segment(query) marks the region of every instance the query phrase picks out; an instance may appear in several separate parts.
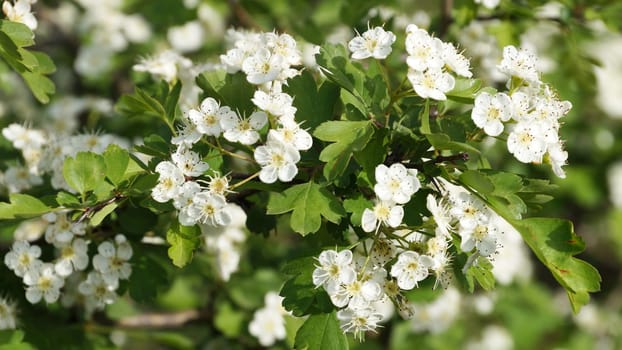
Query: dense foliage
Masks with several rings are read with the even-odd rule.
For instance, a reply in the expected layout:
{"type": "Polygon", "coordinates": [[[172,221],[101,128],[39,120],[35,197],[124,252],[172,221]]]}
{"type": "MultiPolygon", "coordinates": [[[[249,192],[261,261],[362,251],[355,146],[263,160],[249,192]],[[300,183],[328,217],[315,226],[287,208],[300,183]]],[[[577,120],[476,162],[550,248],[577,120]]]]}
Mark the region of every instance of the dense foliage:
{"type": "Polygon", "coordinates": [[[6,18],[0,21],[2,109],[0,147],[0,250],[4,259],[0,271],[0,349],[219,348],[375,349],[446,348],[495,349],[556,347],[613,349],[622,345],[615,273],[619,273],[622,172],[614,163],[622,146],[616,138],[622,113],[615,76],[622,77],[621,2],[446,1],[423,4],[394,0],[379,5],[372,1],[240,1],[160,0],[70,1],[16,0],[3,2],[6,18]]]}

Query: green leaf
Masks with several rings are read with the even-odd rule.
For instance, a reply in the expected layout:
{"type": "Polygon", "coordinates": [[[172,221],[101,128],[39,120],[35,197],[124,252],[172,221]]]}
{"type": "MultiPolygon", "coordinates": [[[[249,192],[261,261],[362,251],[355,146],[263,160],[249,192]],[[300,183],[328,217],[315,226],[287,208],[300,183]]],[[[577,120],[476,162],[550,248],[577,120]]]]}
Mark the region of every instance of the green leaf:
{"type": "Polygon", "coordinates": [[[100,182],[104,181],[106,171],[106,167],[104,159],[102,156],[91,152],[80,152],[73,158],[70,157],[65,160],[63,167],[63,174],[66,181],[70,187],[79,193],[84,196],[88,191],[92,191],[98,186],[100,182]]]}
{"type": "Polygon", "coordinates": [[[493,290],[495,285],[495,279],[492,270],[493,266],[487,258],[481,256],[476,258],[476,261],[469,268],[466,273],[465,277],[467,281],[470,293],[474,291],[474,285],[473,280],[477,281],[478,283],[484,290],[489,291],[493,290]]]}
{"type": "Polygon", "coordinates": [[[284,298],[283,305],[287,310],[291,311],[294,316],[301,317],[309,314],[330,312],[333,308],[333,304],[324,290],[315,286],[312,279],[312,273],[315,268],[316,261],[314,257],[304,257],[289,261],[282,269],[283,273],[290,277],[283,285],[279,294],[284,298]]]}
{"type": "Polygon", "coordinates": [[[460,176],[460,181],[464,184],[477,191],[479,194],[484,195],[492,193],[495,189],[493,182],[485,175],[477,171],[473,170],[465,170],[460,176]]]}
{"type": "Polygon", "coordinates": [[[40,200],[34,197],[25,194],[13,193],[9,195],[10,203],[6,203],[0,202],[0,219],[6,219],[27,218],[39,216],[42,214],[52,211],[50,207],[40,200]]]}
{"type": "Polygon", "coordinates": [[[129,293],[132,299],[140,303],[154,301],[158,295],[160,291],[170,286],[167,272],[154,254],[153,251],[135,247],[135,252],[131,261],[132,265],[132,273],[129,280],[129,293]]]}
{"type": "Polygon", "coordinates": [[[242,329],[244,324],[244,314],[232,307],[230,303],[224,302],[226,303],[219,303],[217,306],[216,314],[214,318],[214,324],[216,328],[220,331],[226,336],[230,338],[234,338],[240,335],[242,329]]]}
{"type": "Polygon", "coordinates": [[[197,85],[210,96],[214,98],[223,105],[229,106],[234,110],[238,110],[243,113],[250,115],[255,109],[252,99],[256,88],[248,82],[244,73],[240,72],[233,74],[229,74],[223,70],[211,70],[203,73],[197,77],[197,85]]]}
{"type": "Polygon", "coordinates": [[[267,214],[273,215],[278,214],[282,214],[293,210],[290,223],[293,230],[304,236],[309,233],[317,232],[320,228],[322,222],[321,216],[334,223],[338,223],[345,213],[340,203],[334,195],[320,185],[313,182],[292,186],[282,193],[271,192],[267,208],[267,214]]]}
{"type": "Polygon", "coordinates": [[[295,340],[295,349],[318,350],[341,350],[350,348],[345,335],[340,328],[339,323],[334,312],[331,313],[312,315],[308,318],[298,331],[295,340]]]}
{"type": "Polygon", "coordinates": [[[585,245],[582,239],[575,234],[572,223],[566,220],[550,218],[531,218],[520,220],[515,220],[506,217],[507,221],[511,224],[521,233],[522,237],[538,258],[551,272],[555,278],[566,290],[574,312],[578,312],[589,300],[589,293],[599,291],[601,278],[598,272],[593,266],[582,260],[572,257],[584,250],[585,245]]]}
{"type": "Polygon", "coordinates": [[[0,31],[6,34],[17,47],[26,47],[34,45],[34,33],[24,24],[7,20],[0,20],[0,31]]]}
{"type": "Polygon", "coordinates": [[[373,203],[369,200],[365,198],[362,194],[358,193],[355,197],[344,200],[343,204],[344,208],[347,212],[352,213],[351,217],[351,221],[352,225],[356,226],[360,226],[361,224],[362,215],[365,209],[373,207],[373,203]]]}
{"type": "Polygon", "coordinates": [[[50,96],[55,93],[55,86],[53,82],[47,77],[39,73],[29,72],[25,72],[21,74],[24,80],[37,100],[43,103],[48,103],[50,100],[50,96]]]}
{"type": "Polygon", "coordinates": [[[0,330],[0,350],[34,350],[35,348],[30,343],[23,342],[24,336],[24,332],[21,330],[0,330]]]}
{"type": "Polygon", "coordinates": [[[170,155],[170,143],[166,141],[160,135],[154,134],[145,137],[143,141],[143,145],[137,145],[133,147],[138,151],[142,153],[148,155],[154,156],[167,159],[170,155]]]}
{"type": "Polygon", "coordinates": [[[425,136],[433,147],[437,150],[448,150],[456,152],[467,152],[472,155],[479,157],[481,153],[478,149],[472,146],[467,143],[452,141],[450,137],[445,134],[426,134],[425,136]]]}
{"type": "Polygon", "coordinates": [[[331,82],[327,81],[322,84],[318,91],[317,85],[311,73],[306,69],[302,74],[288,81],[288,85],[285,87],[285,91],[295,97],[293,104],[297,109],[296,118],[304,121],[303,126],[312,130],[325,121],[333,119],[333,109],[339,98],[339,87],[331,82]]]}
{"type": "Polygon", "coordinates": [[[183,226],[176,222],[175,221],[167,232],[166,239],[171,246],[168,250],[168,254],[174,265],[181,268],[188,264],[192,260],[195,249],[199,247],[200,243],[200,231],[197,226],[187,227],[188,226],[183,226]]]}
{"type": "Polygon", "coordinates": [[[68,192],[62,191],[61,191],[57,193],[56,197],[56,201],[58,205],[66,207],[73,208],[81,207],[82,205],[80,201],[75,195],[68,192]]]}
{"type": "Polygon", "coordinates": [[[168,120],[173,123],[176,117],[176,112],[179,99],[182,87],[182,85],[179,80],[173,87],[167,95],[164,105],[165,110],[165,114],[168,120]]]}
{"type": "Polygon", "coordinates": [[[454,101],[466,104],[473,104],[475,98],[475,94],[481,89],[482,85],[482,81],[478,79],[472,79],[457,77],[454,88],[446,94],[447,98],[454,101]]]}
{"type": "Polygon", "coordinates": [[[118,185],[124,178],[125,172],[128,167],[129,161],[130,159],[128,151],[114,144],[110,144],[103,154],[103,156],[106,168],[106,176],[114,185],[118,185]]]}
{"type": "Polygon", "coordinates": [[[334,142],[323,149],[318,159],[327,163],[324,168],[324,175],[330,182],[343,173],[347,167],[354,152],[363,150],[372,137],[374,130],[371,121],[328,121],[318,126],[313,134],[314,136],[323,141],[334,142]]]}
{"type": "Polygon", "coordinates": [[[105,206],[94,214],[91,218],[89,223],[93,226],[98,226],[104,219],[107,216],[111,213],[118,207],[118,203],[114,202],[105,206]]]}

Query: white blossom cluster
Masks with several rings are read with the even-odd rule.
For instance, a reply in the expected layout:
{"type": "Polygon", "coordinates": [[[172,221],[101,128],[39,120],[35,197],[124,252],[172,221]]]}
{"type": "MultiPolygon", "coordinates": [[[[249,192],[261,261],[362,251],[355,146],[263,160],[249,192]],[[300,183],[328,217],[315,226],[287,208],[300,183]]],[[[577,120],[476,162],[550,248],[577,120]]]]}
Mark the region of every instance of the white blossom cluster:
{"type": "Polygon", "coordinates": [[[252,321],[249,324],[249,333],[258,339],[260,344],[265,347],[273,346],[276,341],[285,339],[286,335],[285,322],[284,316],[288,314],[282,305],[283,298],[279,296],[277,292],[268,292],[265,296],[265,306],[254,313],[252,321]]]}
{"type": "MultiPolygon", "coordinates": [[[[57,255],[56,259],[52,262],[45,262],[41,260],[41,248],[24,240],[19,240],[14,242],[11,250],[5,255],[4,260],[5,265],[21,278],[26,286],[26,299],[33,304],[40,302],[43,298],[47,304],[56,302],[61,297],[61,289],[66,286],[66,280],[74,280],[75,287],[79,292],[88,316],[96,309],[101,309],[115,300],[117,296],[115,292],[119,285],[119,280],[128,279],[131,274],[131,267],[129,260],[132,256],[132,248],[124,235],[119,234],[115,236],[114,242],[108,241],[101,242],[98,247],[98,252],[92,259],[93,270],[85,276],[84,272],[88,267],[90,259],[88,253],[89,240],[81,237],[85,235],[86,227],[82,224],[69,221],[65,213],[49,213],[44,216],[44,220],[50,222],[45,232],[45,240],[54,245],[57,255]]],[[[67,293],[74,293],[74,290],[68,290],[67,293]]]]}
{"type": "Polygon", "coordinates": [[[9,21],[21,23],[29,27],[33,31],[37,28],[38,22],[36,18],[32,12],[31,5],[37,2],[37,0],[16,0],[12,1],[3,1],[2,8],[3,12],[6,16],[9,21]]]}
{"type": "MultiPolygon", "coordinates": [[[[449,287],[452,274],[452,255],[449,249],[452,241],[457,238],[460,242],[459,251],[470,254],[463,272],[483,259],[491,259],[500,247],[500,234],[505,233],[509,225],[478,198],[461,187],[444,181],[440,183],[444,189],[441,198],[428,194],[426,206],[432,216],[425,218],[424,234],[400,227],[403,214],[402,206],[421,187],[414,171],[398,163],[390,166],[380,165],[376,168],[376,184],[374,189],[378,199],[373,209],[365,209],[362,219],[362,226],[366,232],[372,232],[374,236],[358,244],[363,248],[356,251],[346,250],[341,251],[325,250],[318,256],[318,263],[313,273],[313,283],[324,288],[335,306],[339,308],[338,317],[344,332],[353,332],[358,339],[367,331],[374,331],[382,319],[381,304],[391,300],[403,317],[412,319],[415,308],[402,296],[402,292],[418,287],[419,283],[431,276],[435,278],[435,287],[439,284],[445,288],[449,287]]],[[[440,301],[423,307],[418,319],[422,323],[412,327],[419,330],[431,329],[426,315],[442,310],[449,303],[440,301]]],[[[529,266],[513,266],[496,272],[505,283],[524,272],[529,273],[529,266]]],[[[450,310],[438,313],[447,320],[441,324],[447,325],[456,316],[450,310]]],[[[460,302],[447,291],[448,299],[460,302]]]]}
{"type": "MultiPolygon", "coordinates": [[[[59,115],[57,128],[52,128],[45,130],[26,127],[20,124],[14,123],[2,129],[2,135],[13,144],[13,147],[21,151],[25,164],[16,164],[8,167],[4,173],[0,182],[10,193],[20,192],[29,189],[34,186],[42,184],[42,175],[50,174],[52,188],[74,192],[65,181],[62,171],[64,162],[67,157],[73,157],[79,152],[88,151],[100,154],[111,144],[116,144],[125,148],[129,147],[126,140],[111,134],[82,134],[70,135],[69,132],[75,128],[70,118],[62,122],[59,115]]],[[[50,107],[52,112],[59,105],[55,104],[50,107]]],[[[58,113],[50,114],[54,118],[58,113]]],[[[106,108],[103,104],[100,108],[106,108]]]]}
{"type": "Polygon", "coordinates": [[[408,78],[417,94],[423,98],[430,98],[436,100],[446,100],[446,93],[452,90],[455,85],[455,77],[449,72],[452,72],[459,76],[468,78],[472,77],[469,60],[459,52],[455,46],[451,43],[444,42],[437,38],[431,36],[427,31],[412,24],[406,27],[407,36],[405,44],[408,55],[406,62],[409,68],[408,78]]]}
{"type": "Polygon", "coordinates": [[[540,163],[545,162],[551,164],[554,173],[561,178],[565,177],[565,173],[561,167],[566,164],[568,156],[567,152],[563,150],[563,141],[559,138],[560,119],[573,107],[569,101],[561,101],[550,86],[540,81],[536,65],[537,60],[534,54],[525,49],[518,49],[513,46],[506,46],[503,51],[503,59],[498,67],[504,73],[511,77],[508,85],[511,89],[507,93],[503,92],[489,93],[484,91],[477,95],[471,115],[473,121],[478,127],[482,128],[487,135],[498,136],[504,131],[504,127],[508,126],[507,149],[518,161],[525,163],[540,163]]]}
{"type": "Polygon", "coordinates": [[[274,92],[280,91],[280,87],[287,79],[292,78],[301,72],[293,67],[302,65],[302,54],[298,48],[295,39],[288,34],[279,34],[272,32],[259,33],[229,29],[226,35],[226,39],[233,47],[219,57],[229,73],[244,72],[249,82],[256,85],[263,85],[264,90],[270,90],[274,92]]]}
{"type": "Polygon", "coordinates": [[[17,313],[16,306],[13,302],[6,298],[0,297],[0,330],[15,329],[17,324],[17,313]]]}
{"type": "Polygon", "coordinates": [[[109,0],[105,1],[93,0],[78,0],[76,5],[72,2],[62,2],[51,17],[62,28],[69,32],[78,32],[84,38],[83,43],[80,47],[74,65],[75,70],[81,75],[90,78],[99,77],[110,70],[114,61],[113,56],[127,49],[130,44],[138,44],[147,42],[152,36],[151,28],[143,16],[139,14],[128,14],[123,12],[124,0],[109,0]]]}

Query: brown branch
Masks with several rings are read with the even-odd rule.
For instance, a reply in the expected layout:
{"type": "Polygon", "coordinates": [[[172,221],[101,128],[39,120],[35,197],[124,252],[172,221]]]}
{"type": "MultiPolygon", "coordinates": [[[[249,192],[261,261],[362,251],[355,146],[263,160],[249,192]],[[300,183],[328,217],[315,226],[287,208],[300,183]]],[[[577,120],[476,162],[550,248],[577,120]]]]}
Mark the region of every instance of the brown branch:
{"type": "Polygon", "coordinates": [[[203,314],[197,310],[187,310],[173,313],[147,313],[120,319],[116,324],[117,327],[124,328],[176,328],[181,327],[190,322],[207,318],[208,315],[203,314]]]}

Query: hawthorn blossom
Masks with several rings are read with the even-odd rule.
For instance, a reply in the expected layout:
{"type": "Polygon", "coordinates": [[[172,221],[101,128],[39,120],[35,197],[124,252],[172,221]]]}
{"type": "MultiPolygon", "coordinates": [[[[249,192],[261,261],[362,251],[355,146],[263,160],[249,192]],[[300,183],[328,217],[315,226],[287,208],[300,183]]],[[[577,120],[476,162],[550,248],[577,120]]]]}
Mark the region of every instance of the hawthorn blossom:
{"type": "Polygon", "coordinates": [[[541,163],[543,155],[545,154],[547,145],[545,140],[543,131],[540,124],[536,123],[522,122],[518,122],[510,133],[507,140],[507,145],[508,151],[516,157],[520,162],[527,163],[541,163]]]}
{"type": "Polygon", "coordinates": [[[93,258],[93,266],[96,271],[100,272],[103,279],[110,285],[115,287],[118,286],[119,279],[128,279],[131,274],[132,270],[129,260],[132,257],[133,251],[131,246],[124,235],[119,234],[115,236],[115,242],[105,241],[98,246],[98,253],[93,258]]]}
{"type": "Polygon", "coordinates": [[[396,263],[392,266],[390,275],[397,278],[397,284],[401,289],[410,290],[417,286],[418,282],[424,280],[429,274],[429,269],[434,265],[434,261],[428,255],[421,255],[413,251],[405,251],[399,255],[396,263]]]}
{"type": "Polygon", "coordinates": [[[462,230],[459,232],[462,238],[460,249],[463,251],[468,252],[475,248],[480,255],[486,257],[494,253],[497,249],[497,228],[489,222],[489,218],[483,218],[474,228],[467,230],[462,230]]]}
{"type": "Polygon", "coordinates": [[[453,219],[450,214],[450,210],[448,206],[442,198],[438,202],[432,194],[429,194],[426,199],[426,206],[432,215],[432,219],[433,218],[436,225],[435,233],[443,237],[449,237],[452,229],[452,225],[451,223],[453,219]]]}
{"type": "Polygon", "coordinates": [[[28,286],[26,289],[26,299],[33,304],[38,303],[43,298],[48,303],[52,303],[58,300],[60,296],[60,288],[62,288],[65,280],[55,273],[54,265],[47,263],[38,263],[24,275],[23,282],[28,286]]]}
{"type": "Polygon", "coordinates": [[[74,241],[60,249],[60,258],[54,263],[55,272],[62,277],[68,277],[72,272],[85,270],[89,262],[88,249],[88,241],[79,238],[72,240],[74,241]]]}
{"type": "Polygon", "coordinates": [[[408,56],[406,62],[410,69],[415,71],[422,72],[427,69],[438,70],[442,68],[444,63],[439,45],[440,41],[436,41],[423,29],[419,28],[413,24],[409,24],[406,29],[407,36],[406,38],[405,45],[408,56]]]}
{"type": "Polygon", "coordinates": [[[377,182],[374,187],[374,191],[380,200],[385,201],[392,201],[398,204],[404,204],[408,202],[413,194],[418,191],[421,186],[417,176],[417,169],[407,169],[402,163],[396,163],[388,167],[383,164],[379,164],[375,170],[375,177],[377,182]]]}
{"type": "Polygon", "coordinates": [[[231,221],[231,217],[226,208],[227,201],[223,196],[209,192],[204,191],[195,195],[193,202],[188,211],[189,216],[196,219],[197,222],[214,226],[219,226],[228,225],[231,221]]]}
{"type": "Polygon", "coordinates": [[[423,98],[429,98],[443,101],[447,99],[445,94],[453,89],[455,85],[455,79],[451,74],[444,72],[440,69],[428,69],[424,71],[421,71],[410,69],[407,76],[417,94],[418,95],[423,98]]]}
{"type": "Polygon", "coordinates": [[[386,31],[381,27],[375,27],[369,29],[362,34],[355,37],[348,43],[348,47],[352,54],[352,58],[359,60],[371,57],[378,59],[384,59],[391,53],[392,49],[391,45],[395,42],[396,37],[391,31],[386,31]]]}
{"type": "Polygon", "coordinates": [[[530,83],[535,83],[539,82],[539,77],[537,69],[537,59],[534,53],[526,49],[522,48],[518,49],[514,46],[505,46],[503,50],[503,58],[498,67],[501,72],[523,79],[530,83]]]}
{"type": "Polygon", "coordinates": [[[39,259],[41,252],[40,246],[32,245],[32,247],[28,241],[15,241],[12,246],[12,249],[5,255],[4,260],[5,265],[15,273],[18,277],[22,277],[38,263],[41,263],[39,259]]]}
{"type": "Polygon", "coordinates": [[[171,155],[171,159],[175,165],[179,168],[184,175],[190,177],[197,177],[201,175],[209,169],[209,164],[200,160],[199,154],[193,151],[188,147],[184,145],[178,147],[176,151],[171,155]]]}
{"type": "Polygon", "coordinates": [[[230,119],[224,120],[221,123],[225,131],[223,136],[229,141],[234,142],[238,142],[244,145],[251,145],[256,143],[260,138],[258,131],[262,129],[268,122],[268,117],[266,113],[262,111],[256,111],[248,118],[241,118],[238,116],[235,120],[230,119]]]}
{"type": "Polygon", "coordinates": [[[191,209],[195,202],[195,196],[201,192],[202,190],[200,186],[197,182],[193,181],[187,181],[180,187],[178,195],[174,199],[173,204],[175,208],[179,210],[178,217],[180,224],[187,226],[191,226],[197,223],[198,218],[193,214],[191,209]]]}
{"type": "Polygon", "coordinates": [[[473,109],[471,113],[471,117],[476,126],[483,128],[486,134],[490,136],[497,136],[501,134],[504,128],[503,123],[508,121],[513,116],[513,103],[511,98],[505,93],[497,93],[493,95],[486,92],[481,92],[475,99],[473,109]]]}
{"type": "Polygon", "coordinates": [[[285,312],[282,307],[281,304],[283,298],[274,292],[270,292],[265,295],[265,306],[254,313],[252,321],[249,324],[249,333],[257,338],[262,346],[267,347],[273,345],[278,340],[283,340],[286,336],[285,321],[284,317],[285,312]]]}
{"type": "Polygon", "coordinates": [[[287,146],[291,147],[300,151],[310,149],[313,144],[312,136],[305,130],[300,127],[300,125],[293,120],[287,119],[281,119],[281,127],[269,130],[269,137],[282,143],[287,146]]]}
{"type": "Polygon", "coordinates": [[[297,110],[293,105],[293,97],[283,92],[265,92],[261,90],[256,90],[252,99],[252,102],[259,108],[275,116],[293,116],[297,110]]]}
{"type": "Polygon", "coordinates": [[[257,147],[254,152],[254,158],[262,168],[259,177],[262,182],[267,183],[273,183],[278,179],[283,182],[289,182],[295,177],[298,172],[296,164],[300,159],[300,154],[296,149],[285,144],[279,141],[274,137],[268,137],[268,141],[265,145],[257,147]]]}
{"type": "Polygon", "coordinates": [[[356,272],[353,267],[352,263],[353,256],[351,250],[343,250],[339,252],[332,250],[325,250],[320,253],[318,259],[319,267],[317,264],[312,276],[313,282],[316,287],[322,286],[328,290],[334,290],[341,284],[345,284],[352,283],[356,278],[356,272]]]}
{"type": "Polygon", "coordinates": [[[97,271],[91,271],[85,280],[78,285],[78,290],[85,298],[85,304],[88,310],[102,309],[107,305],[112,304],[117,299],[117,295],[115,291],[117,287],[115,284],[111,284],[106,281],[101,273],[97,271]]]}
{"type": "Polygon", "coordinates": [[[372,232],[378,228],[382,224],[384,224],[394,228],[400,225],[404,215],[403,207],[391,201],[385,201],[379,200],[372,209],[366,208],[363,213],[362,218],[362,229],[367,232],[372,232]]]}
{"type": "Polygon", "coordinates": [[[162,161],[157,165],[155,170],[159,175],[158,183],[152,190],[152,196],[154,200],[163,203],[175,198],[178,194],[181,186],[186,181],[183,173],[174,163],[167,161],[162,161]]]}
{"type": "Polygon", "coordinates": [[[219,136],[224,128],[221,124],[230,125],[235,120],[237,119],[237,114],[227,106],[221,106],[215,99],[208,97],[203,100],[200,105],[198,110],[196,109],[190,109],[188,112],[188,117],[196,126],[198,131],[209,136],[219,136]]]}
{"type": "Polygon", "coordinates": [[[242,69],[247,76],[248,82],[258,85],[270,82],[277,79],[283,68],[283,57],[277,54],[273,54],[267,48],[261,48],[251,56],[244,60],[242,65],[242,69]]]}
{"type": "Polygon", "coordinates": [[[366,331],[375,331],[383,316],[370,307],[366,308],[360,308],[354,309],[350,308],[342,309],[337,312],[337,318],[340,322],[341,329],[345,332],[349,332],[354,334],[355,339],[362,340],[366,331]]]}
{"type": "Polygon", "coordinates": [[[0,297],[0,330],[4,330],[15,329],[17,324],[16,315],[17,312],[15,303],[5,298],[0,297]]]}
{"type": "Polygon", "coordinates": [[[2,5],[2,9],[4,13],[10,21],[22,23],[29,27],[33,31],[37,28],[38,24],[37,20],[31,11],[31,0],[16,0],[14,4],[9,1],[4,1],[2,5]]]}

